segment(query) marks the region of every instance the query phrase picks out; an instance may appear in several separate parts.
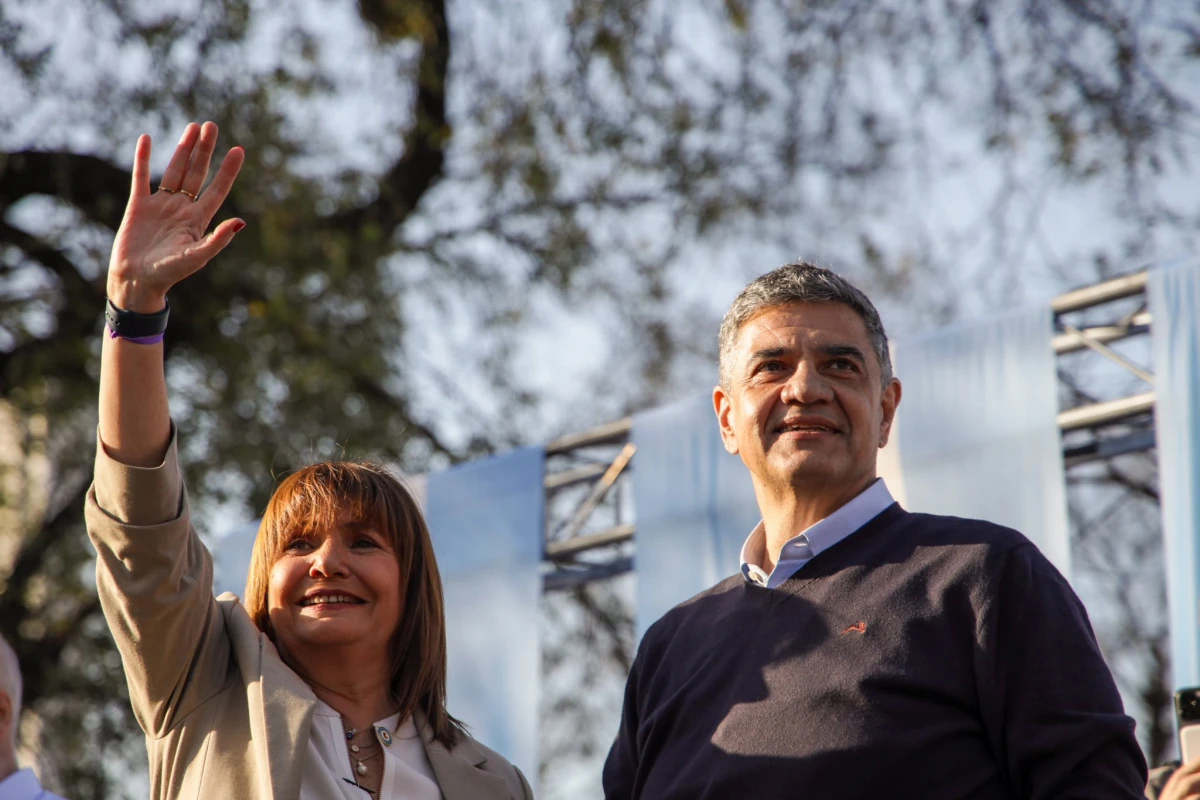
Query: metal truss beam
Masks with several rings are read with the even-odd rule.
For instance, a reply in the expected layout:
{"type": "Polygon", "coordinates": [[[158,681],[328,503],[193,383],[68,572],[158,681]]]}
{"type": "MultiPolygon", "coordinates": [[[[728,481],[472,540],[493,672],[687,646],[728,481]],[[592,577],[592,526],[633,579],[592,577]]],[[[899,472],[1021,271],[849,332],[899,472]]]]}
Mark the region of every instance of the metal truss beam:
{"type": "Polygon", "coordinates": [[[1081,334],[1093,343],[1106,344],[1149,332],[1152,319],[1149,311],[1142,311],[1133,315],[1126,321],[1113,325],[1099,326],[1077,329],[1078,333],[1067,332],[1056,336],[1052,340],[1055,353],[1061,355],[1082,350],[1090,345],[1081,340],[1078,334],[1081,334]]]}
{"type": "Polygon", "coordinates": [[[1081,406],[1061,412],[1057,418],[1060,430],[1064,432],[1110,424],[1153,411],[1155,402],[1155,392],[1149,392],[1143,394],[1081,406]]]}
{"type": "Polygon", "coordinates": [[[1142,452],[1152,449],[1156,446],[1156,433],[1151,422],[1144,426],[1122,435],[1105,438],[1097,438],[1085,444],[1064,448],[1064,462],[1067,469],[1087,463],[1106,460],[1134,452],[1142,452]]]}
{"type": "Polygon", "coordinates": [[[1050,303],[1052,311],[1057,315],[1086,309],[1129,297],[1143,294],[1147,285],[1149,270],[1142,270],[1135,273],[1115,278],[1065,293],[1054,298],[1050,303]]]}

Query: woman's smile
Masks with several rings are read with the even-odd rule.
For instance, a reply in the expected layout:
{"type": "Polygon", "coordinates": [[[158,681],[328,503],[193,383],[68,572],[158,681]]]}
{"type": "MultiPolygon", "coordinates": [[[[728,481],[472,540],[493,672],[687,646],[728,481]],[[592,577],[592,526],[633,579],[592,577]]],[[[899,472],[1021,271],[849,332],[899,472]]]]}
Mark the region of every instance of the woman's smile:
{"type": "Polygon", "coordinates": [[[298,604],[303,607],[307,607],[327,605],[360,605],[367,602],[349,593],[324,591],[316,591],[306,595],[298,604]]]}

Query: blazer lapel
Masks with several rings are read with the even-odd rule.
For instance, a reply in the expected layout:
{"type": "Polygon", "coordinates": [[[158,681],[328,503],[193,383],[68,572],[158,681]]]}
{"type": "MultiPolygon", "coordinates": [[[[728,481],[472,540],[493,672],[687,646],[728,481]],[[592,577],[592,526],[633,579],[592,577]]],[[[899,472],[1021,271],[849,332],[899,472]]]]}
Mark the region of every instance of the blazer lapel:
{"type": "Polygon", "coordinates": [[[269,793],[276,800],[295,800],[299,797],[301,776],[300,760],[306,753],[316,699],[311,690],[279,657],[277,650],[267,636],[261,633],[233,595],[226,593],[217,600],[225,615],[229,634],[247,689],[252,741],[257,761],[267,766],[270,786],[269,793]]]}
{"type": "Polygon", "coordinates": [[[486,771],[481,767],[488,759],[469,737],[465,737],[451,750],[433,738],[431,729],[426,722],[423,714],[419,711],[414,711],[413,717],[421,736],[428,759],[438,781],[444,800],[510,800],[508,788],[503,779],[486,771]]]}
{"type": "Polygon", "coordinates": [[[268,737],[268,755],[273,797],[277,800],[296,800],[299,796],[302,770],[299,761],[307,753],[315,704],[315,696],[307,685],[279,659],[272,644],[263,636],[262,685],[263,714],[268,737]]]}

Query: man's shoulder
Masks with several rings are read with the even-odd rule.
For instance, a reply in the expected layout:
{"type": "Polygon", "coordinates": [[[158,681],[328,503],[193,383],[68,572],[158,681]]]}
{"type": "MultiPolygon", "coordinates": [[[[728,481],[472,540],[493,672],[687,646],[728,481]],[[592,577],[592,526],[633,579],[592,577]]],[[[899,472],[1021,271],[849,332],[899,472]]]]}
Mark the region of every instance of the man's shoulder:
{"type": "Polygon", "coordinates": [[[904,539],[920,547],[939,548],[973,549],[983,554],[999,554],[1032,544],[1028,538],[1017,530],[985,520],[915,512],[904,512],[903,522],[906,532],[904,539]]]}
{"type": "Polygon", "coordinates": [[[1053,568],[1034,544],[1018,530],[984,520],[904,511],[897,506],[883,526],[869,533],[844,560],[854,565],[881,568],[897,576],[920,574],[933,581],[990,585],[998,581],[1011,565],[1022,562],[1037,572],[1053,568]]]}
{"type": "Polygon", "coordinates": [[[1045,581],[1066,583],[1058,569],[1034,543],[1017,530],[984,520],[929,514],[906,512],[903,528],[885,545],[887,552],[876,553],[876,557],[894,564],[902,571],[918,571],[931,575],[941,575],[938,579],[962,582],[985,589],[1010,581],[1045,581]]]}
{"type": "Polygon", "coordinates": [[[730,576],[673,607],[647,629],[644,640],[652,640],[670,636],[676,631],[696,623],[707,626],[712,624],[715,610],[723,606],[734,606],[739,602],[744,586],[745,578],[739,573],[730,576]]]}
{"type": "Polygon", "coordinates": [[[712,586],[698,593],[692,597],[676,605],[668,614],[695,614],[701,605],[709,605],[715,602],[736,602],[746,583],[745,577],[739,572],[729,576],[712,586]]]}

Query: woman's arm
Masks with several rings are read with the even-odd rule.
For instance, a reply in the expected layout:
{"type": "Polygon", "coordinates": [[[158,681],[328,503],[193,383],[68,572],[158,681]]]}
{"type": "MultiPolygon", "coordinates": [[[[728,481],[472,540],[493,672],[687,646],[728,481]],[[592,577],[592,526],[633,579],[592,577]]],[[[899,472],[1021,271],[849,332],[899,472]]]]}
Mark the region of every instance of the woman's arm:
{"type": "MultiPolygon", "coordinates": [[[[114,243],[107,280],[107,297],[118,309],[151,315],[165,308],[167,291],[174,285],[201,268],[222,249],[245,224],[239,219],[225,220],[208,235],[204,233],[231,188],[245,156],[241,148],[231,148],[208,189],[201,194],[217,139],[217,126],[209,121],[203,125],[188,124],[156,192],[151,190],[149,172],[151,137],[142,135],[137,142],[130,198],[114,243]]],[[[99,436],[108,455],[128,466],[150,467],[161,464],[171,436],[162,344],[142,344],[106,335],[102,352],[99,407],[99,436]]]]}
{"type": "MultiPolygon", "coordinates": [[[[101,604],[124,663],[134,712],[147,734],[157,738],[213,696],[229,680],[230,646],[222,615],[212,595],[212,561],[190,523],[190,514],[171,434],[161,343],[147,344],[105,335],[101,368],[99,445],[94,480],[85,505],[88,532],[97,550],[97,586],[101,604]]],[[[241,225],[240,220],[225,221],[206,237],[203,233],[227,194],[244,158],[241,149],[231,150],[208,190],[200,194],[215,144],[216,125],[187,127],[157,192],[149,187],[150,140],[144,136],[138,141],[130,199],[113,247],[107,286],[109,301],[123,310],[152,315],[164,307],[167,289],[199,269],[228,243],[241,225]]]]}

